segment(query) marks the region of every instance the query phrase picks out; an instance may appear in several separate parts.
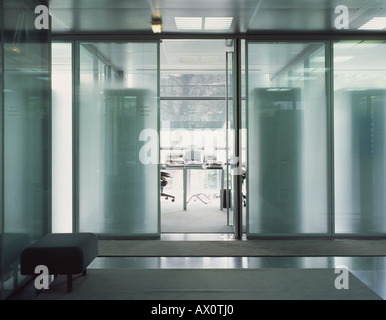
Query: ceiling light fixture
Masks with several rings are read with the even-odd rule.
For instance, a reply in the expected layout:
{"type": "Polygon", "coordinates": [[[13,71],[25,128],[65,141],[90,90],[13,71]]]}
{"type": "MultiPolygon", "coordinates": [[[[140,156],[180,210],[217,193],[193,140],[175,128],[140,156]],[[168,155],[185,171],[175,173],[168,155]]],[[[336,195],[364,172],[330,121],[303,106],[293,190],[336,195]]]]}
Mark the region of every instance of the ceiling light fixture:
{"type": "Polygon", "coordinates": [[[228,47],[232,47],[233,45],[233,39],[226,39],[225,41],[225,45],[228,47]]]}
{"type": "Polygon", "coordinates": [[[161,17],[152,17],[152,21],[151,25],[153,33],[161,33],[162,31],[162,21],[161,17]]]}
{"type": "Polygon", "coordinates": [[[233,17],[206,17],[205,20],[205,30],[229,30],[233,20],[233,17]]]}
{"type": "Polygon", "coordinates": [[[176,28],[180,30],[201,30],[202,28],[202,18],[200,17],[177,17],[173,18],[175,19],[176,28]]]}
{"type": "Polygon", "coordinates": [[[334,62],[346,62],[354,58],[353,56],[338,56],[334,57],[334,62]]]}
{"type": "Polygon", "coordinates": [[[386,28],[386,17],[374,17],[357,29],[362,30],[382,30],[386,28]]]}

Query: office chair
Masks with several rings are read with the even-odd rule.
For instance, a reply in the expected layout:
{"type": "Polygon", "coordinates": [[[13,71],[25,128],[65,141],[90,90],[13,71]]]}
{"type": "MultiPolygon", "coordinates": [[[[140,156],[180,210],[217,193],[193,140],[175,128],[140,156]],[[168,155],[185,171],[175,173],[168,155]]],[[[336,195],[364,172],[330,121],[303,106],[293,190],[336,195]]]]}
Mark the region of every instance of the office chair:
{"type": "MultiPolygon", "coordinates": [[[[243,184],[246,179],[246,170],[244,166],[242,169],[241,180],[241,181],[243,184]]],[[[243,206],[246,207],[246,200],[247,202],[246,196],[243,192],[242,194],[243,202],[243,206]]]]}
{"type": "Polygon", "coordinates": [[[164,187],[168,184],[167,178],[169,178],[172,176],[168,173],[164,172],[161,171],[161,197],[164,196],[167,201],[169,197],[173,203],[175,200],[175,196],[167,194],[163,192],[164,187]]]}

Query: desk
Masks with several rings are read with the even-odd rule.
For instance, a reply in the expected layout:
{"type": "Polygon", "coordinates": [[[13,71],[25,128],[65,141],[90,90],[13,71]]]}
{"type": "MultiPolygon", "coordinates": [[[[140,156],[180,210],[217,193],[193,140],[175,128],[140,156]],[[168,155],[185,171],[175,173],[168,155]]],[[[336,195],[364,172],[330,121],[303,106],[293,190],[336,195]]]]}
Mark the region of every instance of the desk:
{"type": "Polygon", "coordinates": [[[190,174],[190,170],[221,170],[221,179],[220,202],[220,210],[223,210],[222,191],[224,188],[224,168],[222,164],[197,164],[194,163],[190,164],[161,164],[161,170],[183,170],[183,210],[186,211],[187,209],[187,198],[188,176],[188,171],[190,174]]]}

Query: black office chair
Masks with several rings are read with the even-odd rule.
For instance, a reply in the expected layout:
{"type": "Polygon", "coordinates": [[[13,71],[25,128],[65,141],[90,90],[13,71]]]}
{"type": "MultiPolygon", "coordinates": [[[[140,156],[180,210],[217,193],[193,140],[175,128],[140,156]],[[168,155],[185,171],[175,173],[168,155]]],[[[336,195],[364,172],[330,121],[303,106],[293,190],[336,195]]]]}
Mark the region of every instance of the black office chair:
{"type": "Polygon", "coordinates": [[[169,197],[173,203],[175,200],[175,196],[168,194],[164,193],[163,191],[164,187],[168,184],[167,178],[170,178],[171,176],[170,174],[165,172],[161,171],[161,197],[164,196],[167,201],[169,197]]]}

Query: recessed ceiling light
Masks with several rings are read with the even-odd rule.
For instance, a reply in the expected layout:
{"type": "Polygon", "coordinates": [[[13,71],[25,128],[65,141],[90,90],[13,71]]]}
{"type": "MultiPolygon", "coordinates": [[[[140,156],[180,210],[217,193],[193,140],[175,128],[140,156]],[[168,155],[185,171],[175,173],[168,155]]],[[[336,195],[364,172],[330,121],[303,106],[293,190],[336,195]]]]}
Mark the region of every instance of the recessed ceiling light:
{"type": "Polygon", "coordinates": [[[270,88],[266,89],[266,91],[271,92],[282,91],[287,92],[285,91],[290,91],[293,89],[289,88],[283,88],[278,87],[274,88],[270,88]]]}
{"type": "Polygon", "coordinates": [[[346,50],[355,48],[355,50],[360,49],[374,48],[380,45],[380,43],[378,42],[360,41],[362,42],[343,42],[335,43],[334,46],[338,49],[344,49],[346,50]]]}
{"type": "Polygon", "coordinates": [[[386,17],[375,17],[373,18],[357,29],[361,30],[382,30],[386,28],[386,17]]]}
{"type": "Polygon", "coordinates": [[[334,62],[345,62],[350,60],[354,57],[352,56],[338,56],[334,58],[334,62]]]}
{"type": "Polygon", "coordinates": [[[325,57],[323,56],[314,56],[310,58],[311,61],[315,63],[324,63],[325,61],[325,57]]]}
{"type": "Polygon", "coordinates": [[[180,30],[201,30],[202,28],[202,18],[200,17],[175,17],[176,28],[180,30]]]}
{"type": "Polygon", "coordinates": [[[201,58],[201,62],[205,64],[212,64],[219,63],[220,61],[220,56],[202,56],[201,58]]]}
{"type": "Polygon", "coordinates": [[[351,49],[359,43],[357,42],[337,42],[339,43],[334,43],[334,48],[341,49],[351,49]]]}
{"type": "Polygon", "coordinates": [[[180,57],[180,62],[183,63],[198,63],[199,61],[199,56],[182,56],[184,57],[180,57]]]}
{"type": "Polygon", "coordinates": [[[230,27],[232,23],[233,19],[233,17],[206,17],[205,20],[205,30],[228,30],[230,27]]]}

